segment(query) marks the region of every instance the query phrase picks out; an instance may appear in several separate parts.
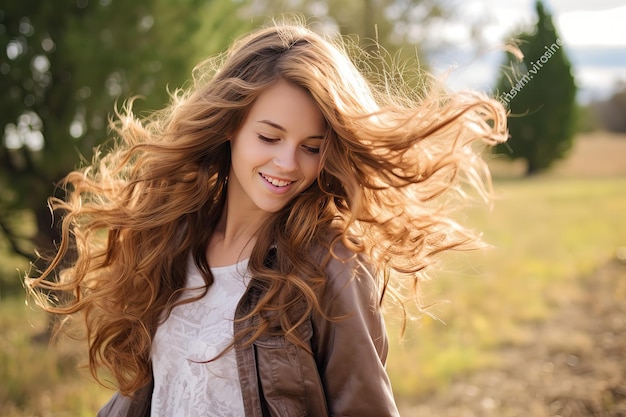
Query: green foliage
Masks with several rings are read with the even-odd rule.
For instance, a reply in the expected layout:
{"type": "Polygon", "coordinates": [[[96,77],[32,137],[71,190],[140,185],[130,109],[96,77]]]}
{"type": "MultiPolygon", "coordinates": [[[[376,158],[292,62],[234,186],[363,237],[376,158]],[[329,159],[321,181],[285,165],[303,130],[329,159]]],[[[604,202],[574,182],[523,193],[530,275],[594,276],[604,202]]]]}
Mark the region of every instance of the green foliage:
{"type": "Polygon", "coordinates": [[[285,12],[287,7],[291,13],[298,13],[306,18],[312,26],[320,26],[325,30],[336,31],[350,38],[362,49],[354,58],[363,71],[377,81],[382,77],[403,77],[410,87],[419,95],[426,91],[428,80],[425,76],[427,47],[435,48],[442,46],[442,41],[434,42],[431,34],[441,28],[436,25],[446,21],[452,21],[458,18],[453,7],[441,0],[286,0],[266,0],[254,2],[249,12],[262,16],[267,12],[272,16],[285,12]]]}
{"type": "Polygon", "coordinates": [[[370,72],[378,79],[381,74],[385,77],[403,77],[418,94],[423,94],[427,88],[427,78],[423,76],[426,70],[424,49],[426,38],[432,31],[431,25],[441,20],[452,19],[453,8],[446,8],[440,0],[370,0],[362,1],[328,0],[328,13],[342,34],[358,38],[356,40],[368,55],[365,60],[356,59],[366,73],[370,72]],[[415,27],[420,27],[421,36],[416,36],[415,27]],[[401,68],[402,74],[396,73],[401,68]]]}
{"type": "Polygon", "coordinates": [[[242,2],[187,0],[149,0],[138,2],[121,2],[113,0],[39,1],[4,1],[0,7],[0,49],[6,54],[0,61],[0,127],[4,133],[0,154],[0,182],[3,192],[0,196],[0,226],[16,252],[28,257],[31,253],[32,239],[37,247],[47,247],[56,238],[46,203],[60,178],[79,165],[81,157],[90,160],[94,148],[107,140],[108,117],[113,112],[116,101],[123,101],[133,96],[141,96],[136,107],[137,111],[161,108],[169,99],[167,89],[179,88],[190,76],[192,68],[200,58],[224,49],[235,36],[249,29],[250,23],[241,20],[237,12],[242,2]],[[15,213],[30,209],[36,216],[36,233],[21,240],[15,213]]]}
{"type": "Polygon", "coordinates": [[[578,110],[577,119],[577,131],[585,133],[586,132],[591,132],[599,130],[602,125],[600,117],[596,112],[595,105],[591,104],[589,105],[578,105],[577,112],[578,110]]]}
{"type": "Polygon", "coordinates": [[[541,1],[536,1],[536,8],[538,19],[534,32],[519,35],[519,48],[524,56],[522,61],[517,60],[508,52],[506,61],[511,62],[510,66],[503,68],[497,87],[501,101],[509,107],[511,114],[509,118],[510,141],[506,144],[497,147],[496,152],[505,154],[512,159],[524,159],[527,163],[527,174],[533,174],[547,169],[557,160],[565,156],[571,147],[575,129],[576,105],[575,101],[576,87],[569,62],[563,44],[554,27],[551,15],[545,11],[541,1]]]}
{"type": "Polygon", "coordinates": [[[378,47],[377,43],[394,51],[398,48],[408,45],[421,45],[430,34],[432,25],[439,21],[452,18],[454,9],[441,0],[288,0],[259,0],[251,3],[251,7],[246,10],[250,15],[262,17],[267,15],[270,19],[283,13],[298,13],[308,19],[309,23],[321,25],[328,29],[335,30],[345,35],[356,36],[363,47],[374,50],[378,47]],[[414,29],[420,27],[419,31],[414,29]]]}

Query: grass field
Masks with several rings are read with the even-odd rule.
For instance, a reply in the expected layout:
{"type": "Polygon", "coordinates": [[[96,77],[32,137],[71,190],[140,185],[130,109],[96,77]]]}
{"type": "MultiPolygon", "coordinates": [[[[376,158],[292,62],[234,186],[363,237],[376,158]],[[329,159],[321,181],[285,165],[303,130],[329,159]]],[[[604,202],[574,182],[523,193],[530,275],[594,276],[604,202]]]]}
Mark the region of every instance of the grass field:
{"type": "MultiPolygon", "coordinates": [[[[485,234],[485,239],[494,246],[485,252],[447,257],[434,279],[425,285],[425,301],[442,301],[431,310],[441,321],[426,316],[412,324],[403,343],[397,342],[398,330],[396,320],[390,320],[389,331],[392,343],[388,367],[399,401],[405,402],[428,393],[444,390],[455,378],[481,368],[498,366],[497,348],[531,343],[528,323],[539,323],[549,318],[555,309],[578,295],[580,278],[626,249],[626,138],[600,134],[581,136],[571,156],[549,173],[530,179],[519,178],[520,166],[494,161],[498,199],[492,212],[473,208],[466,220],[485,234]]],[[[7,417],[46,416],[92,416],[112,392],[92,383],[87,373],[77,367],[84,357],[82,346],[65,338],[53,346],[32,343],[31,338],[46,328],[45,316],[25,305],[23,294],[0,297],[0,415],[7,417]]],[[[13,267],[1,271],[18,276],[13,267]]]]}
{"type": "Polygon", "coordinates": [[[575,295],[577,279],[615,256],[619,248],[626,245],[626,178],[594,180],[538,178],[533,180],[500,182],[496,185],[502,197],[491,214],[475,214],[472,219],[495,247],[479,255],[453,258],[443,265],[445,270],[426,286],[430,300],[447,299],[450,303],[440,303],[433,311],[445,324],[426,317],[415,325],[404,344],[393,346],[389,367],[397,395],[408,397],[443,387],[459,374],[494,363],[493,349],[504,344],[526,344],[530,336],[524,332],[524,323],[545,320],[554,308],[575,295]]]}

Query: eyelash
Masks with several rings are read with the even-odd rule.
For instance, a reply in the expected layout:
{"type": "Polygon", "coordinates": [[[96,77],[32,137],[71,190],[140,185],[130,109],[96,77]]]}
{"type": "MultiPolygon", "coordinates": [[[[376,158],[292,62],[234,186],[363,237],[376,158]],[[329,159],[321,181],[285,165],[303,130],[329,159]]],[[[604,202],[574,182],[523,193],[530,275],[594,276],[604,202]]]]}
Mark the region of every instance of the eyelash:
{"type": "MultiPolygon", "coordinates": [[[[270,144],[275,143],[280,139],[273,138],[269,138],[262,135],[258,135],[258,138],[263,142],[268,143],[270,144]]],[[[311,147],[307,146],[303,146],[306,152],[307,152],[311,154],[319,154],[320,150],[320,148],[311,147]]]]}
{"type": "Polygon", "coordinates": [[[262,135],[258,135],[258,138],[262,141],[268,143],[274,143],[280,139],[270,138],[266,137],[262,135]]]}
{"type": "Polygon", "coordinates": [[[320,148],[316,148],[312,147],[304,146],[304,149],[308,152],[312,154],[319,154],[320,152],[320,148]]]}

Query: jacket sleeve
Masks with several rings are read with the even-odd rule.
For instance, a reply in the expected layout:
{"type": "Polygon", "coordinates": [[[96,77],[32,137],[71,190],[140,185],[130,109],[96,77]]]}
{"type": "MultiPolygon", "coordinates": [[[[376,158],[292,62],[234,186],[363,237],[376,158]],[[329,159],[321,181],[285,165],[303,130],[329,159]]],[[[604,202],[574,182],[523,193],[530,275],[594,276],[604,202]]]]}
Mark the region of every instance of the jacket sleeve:
{"type": "MultiPolygon", "coordinates": [[[[382,417],[399,415],[393,396],[391,385],[385,369],[385,365],[388,348],[388,341],[383,317],[378,304],[379,296],[378,286],[368,268],[355,257],[343,262],[332,258],[327,267],[328,282],[320,300],[321,307],[330,320],[317,313],[313,315],[314,332],[312,340],[312,346],[324,388],[330,416],[382,417]]],[[[340,256],[350,257],[349,253],[340,253],[340,256]]]]}
{"type": "Polygon", "coordinates": [[[126,417],[132,400],[128,397],[123,396],[117,391],[110,399],[107,403],[103,405],[97,413],[96,417],[126,417]]]}
{"type": "Polygon", "coordinates": [[[119,391],[115,393],[107,403],[100,408],[95,417],[150,417],[150,409],[153,386],[153,381],[141,388],[131,397],[123,396],[119,391]]]}

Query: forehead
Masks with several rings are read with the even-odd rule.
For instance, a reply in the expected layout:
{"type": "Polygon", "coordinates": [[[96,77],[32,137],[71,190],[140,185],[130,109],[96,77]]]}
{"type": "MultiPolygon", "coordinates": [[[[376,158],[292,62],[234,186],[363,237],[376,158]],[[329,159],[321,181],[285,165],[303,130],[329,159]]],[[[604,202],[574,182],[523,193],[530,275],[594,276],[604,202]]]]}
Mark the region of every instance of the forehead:
{"type": "Polygon", "coordinates": [[[255,123],[263,120],[271,122],[293,132],[305,131],[307,136],[323,134],[327,124],[319,107],[308,91],[281,79],[262,92],[252,105],[246,121],[255,123]]]}

